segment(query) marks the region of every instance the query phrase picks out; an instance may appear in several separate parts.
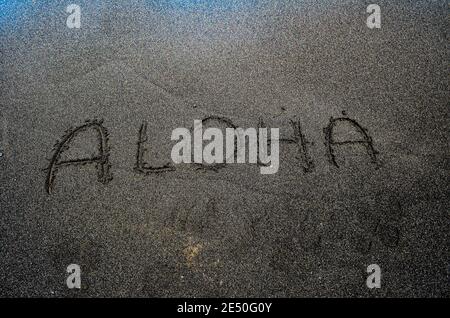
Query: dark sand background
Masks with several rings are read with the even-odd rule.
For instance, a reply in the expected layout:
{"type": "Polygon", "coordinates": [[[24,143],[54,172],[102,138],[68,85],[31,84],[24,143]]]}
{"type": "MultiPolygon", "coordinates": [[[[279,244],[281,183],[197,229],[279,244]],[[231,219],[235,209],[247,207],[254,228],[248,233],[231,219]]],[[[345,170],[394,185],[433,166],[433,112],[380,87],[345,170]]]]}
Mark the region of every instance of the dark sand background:
{"type": "MultiPolygon", "coordinates": [[[[382,29],[373,31],[366,27],[366,7],[373,1],[236,1],[224,5],[224,1],[165,1],[75,1],[28,1],[16,12],[2,13],[0,52],[0,137],[0,292],[1,296],[198,296],[354,296],[371,297],[394,296],[449,296],[448,81],[448,5],[446,1],[374,1],[382,7],[382,29]],[[292,134],[288,121],[294,116],[300,119],[315,167],[311,173],[305,173],[293,146],[281,146],[280,171],[272,176],[262,176],[253,165],[236,165],[216,171],[195,170],[192,166],[178,167],[176,171],[157,175],[141,175],[134,171],[138,130],[143,120],[149,124],[146,161],[156,165],[170,161],[170,133],[175,127],[190,127],[194,120],[212,115],[225,116],[241,127],[255,127],[260,117],[273,127],[280,127],[282,136],[292,134]],[[59,170],[52,195],[45,193],[46,168],[54,145],[68,129],[94,118],[103,119],[109,134],[113,180],[105,186],[97,181],[95,166],[73,167],[59,170]],[[379,153],[380,168],[376,169],[363,149],[354,146],[338,150],[339,169],[328,164],[323,130],[331,117],[340,117],[343,110],[368,130],[379,153]],[[68,290],[65,269],[72,262],[82,266],[82,290],[68,290]],[[82,29],[67,29],[65,7],[72,2],[82,6],[82,29]],[[370,290],[366,287],[366,267],[374,262],[382,268],[382,289],[370,290]]],[[[63,158],[87,156],[98,153],[95,133],[79,134],[63,158]]],[[[352,128],[340,127],[340,136],[352,136],[352,128]]]]}

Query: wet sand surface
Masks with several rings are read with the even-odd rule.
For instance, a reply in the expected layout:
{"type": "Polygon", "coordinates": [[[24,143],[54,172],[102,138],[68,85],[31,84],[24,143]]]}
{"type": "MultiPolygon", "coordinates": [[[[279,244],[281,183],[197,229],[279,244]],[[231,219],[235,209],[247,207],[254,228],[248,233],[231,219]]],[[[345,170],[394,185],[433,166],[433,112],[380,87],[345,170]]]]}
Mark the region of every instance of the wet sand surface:
{"type": "MultiPolygon", "coordinates": [[[[82,29],[67,29],[65,3],[30,2],[1,16],[0,37],[0,277],[2,296],[83,297],[87,296],[190,297],[232,296],[289,297],[317,296],[402,297],[449,297],[449,279],[448,98],[448,5],[446,1],[376,1],[382,9],[382,29],[368,29],[366,8],[370,1],[247,1],[243,2],[201,1],[128,1],[118,4],[111,1],[74,1],[82,7],[82,29]],[[307,141],[307,153],[298,150],[298,144],[281,144],[279,173],[263,176],[255,165],[237,164],[218,169],[202,169],[193,165],[182,165],[169,172],[143,174],[135,170],[139,128],[147,122],[147,138],[143,160],[153,167],[170,163],[172,129],[192,126],[194,120],[211,116],[227,118],[240,127],[256,127],[261,118],[268,127],[279,127],[283,138],[293,137],[292,120],[298,122],[307,141]],[[57,145],[70,130],[88,121],[102,120],[108,135],[111,180],[100,183],[96,164],[62,167],[55,173],[51,195],[46,192],[47,169],[57,145]],[[333,118],[349,117],[366,129],[377,153],[375,164],[361,144],[335,148],[337,167],[330,162],[324,130],[333,118]],[[69,290],[66,285],[66,267],[73,262],[82,266],[82,290],[69,290]],[[382,271],[382,289],[366,288],[367,265],[379,264],[382,271]]],[[[76,135],[59,160],[96,156],[100,152],[96,130],[89,129],[76,135]]],[[[333,133],[337,141],[358,138],[355,128],[344,122],[333,133]]],[[[218,119],[210,121],[210,126],[224,125],[218,119]]]]}

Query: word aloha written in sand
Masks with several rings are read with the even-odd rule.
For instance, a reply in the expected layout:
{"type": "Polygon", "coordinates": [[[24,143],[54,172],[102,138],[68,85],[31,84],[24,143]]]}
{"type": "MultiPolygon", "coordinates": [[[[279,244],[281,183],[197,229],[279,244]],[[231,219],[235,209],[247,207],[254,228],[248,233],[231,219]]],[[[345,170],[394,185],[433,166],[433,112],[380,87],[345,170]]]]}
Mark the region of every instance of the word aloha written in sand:
{"type": "MultiPolygon", "coordinates": [[[[89,165],[95,165],[97,172],[98,181],[107,185],[112,179],[110,159],[109,134],[102,120],[88,120],[84,124],[67,130],[61,140],[56,143],[49,164],[46,169],[47,173],[45,188],[48,194],[52,192],[57,174],[62,169],[70,166],[89,165]],[[74,138],[89,130],[95,131],[98,139],[98,154],[89,158],[75,158],[65,160],[61,159],[63,153],[69,149],[74,138]]],[[[194,148],[194,160],[188,160],[187,155],[191,156],[190,151],[185,152],[180,156],[173,153],[187,146],[186,141],[190,142],[190,138],[184,139],[184,143],[179,144],[179,147],[172,150],[172,162],[159,166],[153,166],[144,160],[144,155],[147,150],[144,145],[148,142],[147,123],[143,122],[139,129],[134,171],[140,174],[147,174],[167,173],[176,171],[176,166],[182,163],[188,163],[192,162],[196,169],[200,169],[216,171],[231,165],[235,162],[242,163],[245,151],[239,150],[245,147],[245,139],[239,141],[241,133],[234,133],[234,152],[227,151],[227,160],[210,160],[204,164],[199,157],[195,158],[195,144],[194,148]],[[229,159],[232,153],[233,160],[229,159]]],[[[373,141],[368,132],[356,120],[345,117],[331,118],[324,130],[326,151],[330,165],[339,168],[336,151],[338,148],[350,145],[358,145],[365,149],[371,163],[379,167],[377,152],[374,147],[373,141]],[[344,140],[336,138],[336,131],[343,125],[352,130],[352,137],[344,140]]],[[[309,148],[310,143],[304,134],[299,120],[293,119],[289,122],[294,132],[292,136],[278,138],[278,134],[269,138],[262,138],[266,145],[277,144],[275,148],[271,146],[271,152],[278,149],[278,143],[289,144],[297,147],[299,158],[299,163],[305,173],[314,171],[315,165],[310,155],[309,148]]],[[[249,162],[276,172],[274,169],[278,170],[278,154],[271,153],[268,157],[266,152],[255,152],[248,155],[253,157],[249,162]]],[[[234,123],[228,118],[216,116],[208,116],[197,123],[205,126],[208,122],[217,122],[242,133],[234,123]]],[[[262,118],[258,123],[258,131],[266,126],[262,118]]],[[[259,147],[260,140],[254,138],[257,144],[256,149],[265,149],[268,147],[259,147]]],[[[176,133],[172,135],[172,141],[181,135],[176,133]]],[[[183,134],[188,135],[187,131],[183,129],[183,134]]],[[[195,134],[195,128],[191,131],[195,134]]],[[[220,133],[215,136],[222,136],[220,133]]]]}

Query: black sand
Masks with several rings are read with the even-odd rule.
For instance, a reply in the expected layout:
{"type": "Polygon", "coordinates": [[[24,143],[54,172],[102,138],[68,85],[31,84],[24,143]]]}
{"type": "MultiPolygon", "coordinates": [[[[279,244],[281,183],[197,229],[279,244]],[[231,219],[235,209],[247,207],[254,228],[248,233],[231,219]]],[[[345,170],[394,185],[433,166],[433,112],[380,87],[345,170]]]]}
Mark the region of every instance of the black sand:
{"type": "MultiPolygon", "coordinates": [[[[217,1],[208,7],[200,5],[163,5],[148,1],[127,1],[120,5],[107,1],[72,1],[82,6],[82,26],[80,30],[66,28],[65,1],[50,5],[37,1],[24,7],[15,21],[1,26],[0,147],[0,296],[181,296],[276,296],[449,297],[449,293],[448,82],[448,8],[447,1],[376,1],[382,8],[382,29],[373,31],[366,27],[366,8],[370,1],[307,1],[259,2],[253,1],[226,6],[217,1]],[[191,126],[194,120],[214,115],[229,118],[238,126],[255,127],[261,117],[271,127],[281,127],[281,134],[292,135],[290,120],[295,117],[300,121],[313,167],[305,173],[305,163],[293,144],[281,146],[281,170],[273,176],[262,176],[254,165],[235,165],[214,171],[186,165],[171,172],[144,175],[134,170],[139,128],[144,121],[148,123],[145,161],[155,166],[170,163],[171,129],[191,126]],[[98,182],[95,165],[61,168],[56,175],[51,196],[45,190],[46,175],[54,144],[64,136],[66,130],[94,119],[101,120],[109,135],[112,180],[106,184],[98,182]],[[335,154],[340,167],[331,165],[326,150],[324,129],[332,118],[342,117],[343,111],[368,131],[379,154],[375,165],[362,147],[341,147],[335,154]],[[82,267],[82,290],[69,290],[66,286],[66,267],[73,262],[82,267]],[[366,267],[374,262],[382,268],[382,289],[370,290],[366,287],[366,267]]],[[[62,158],[86,158],[98,153],[98,142],[93,130],[78,135],[62,158]]],[[[335,137],[348,138],[354,130],[344,125],[335,137]]]]}

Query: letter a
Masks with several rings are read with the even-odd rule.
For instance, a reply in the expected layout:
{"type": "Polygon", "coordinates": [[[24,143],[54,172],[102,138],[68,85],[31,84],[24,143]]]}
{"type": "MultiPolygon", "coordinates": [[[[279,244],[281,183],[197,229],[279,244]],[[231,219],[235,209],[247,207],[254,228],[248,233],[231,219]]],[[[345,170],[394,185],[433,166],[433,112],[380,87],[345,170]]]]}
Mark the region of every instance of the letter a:
{"type": "Polygon", "coordinates": [[[71,289],[75,288],[80,289],[81,287],[81,270],[79,265],[75,264],[70,264],[67,268],[67,272],[70,274],[67,279],[66,282],[68,288],[71,289]]]}
{"type": "Polygon", "coordinates": [[[95,164],[98,172],[98,181],[106,185],[112,178],[110,171],[108,139],[108,133],[106,129],[102,124],[102,121],[87,121],[85,124],[67,132],[63,139],[55,145],[55,150],[53,156],[50,161],[49,167],[47,169],[48,172],[46,182],[46,190],[48,194],[51,194],[52,189],[57,170],[61,168],[76,165],[95,164]],[[61,154],[68,149],[70,143],[78,133],[88,130],[91,128],[98,132],[99,145],[98,149],[100,154],[91,158],[86,158],[67,160],[60,160],[61,154]]]}
{"type": "Polygon", "coordinates": [[[181,140],[176,143],[173,147],[171,153],[171,157],[173,162],[177,164],[184,163],[191,163],[191,136],[189,130],[185,128],[177,128],[172,131],[171,140],[174,141],[179,140],[181,136],[181,140]]]}
{"type": "Polygon", "coordinates": [[[346,117],[340,118],[331,118],[328,126],[324,129],[327,149],[328,154],[329,158],[331,164],[339,168],[339,166],[336,160],[336,156],[334,151],[334,147],[349,145],[363,145],[366,149],[372,163],[377,164],[377,160],[376,156],[378,153],[374,148],[372,138],[368,134],[364,128],[354,120],[346,117]],[[339,123],[346,123],[356,129],[356,133],[359,133],[363,139],[353,140],[336,141],[334,138],[334,130],[339,123]]]}
{"type": "Polygon", "coordinates": [[[371,289],[376,288],[381,288],[381,271],[380,267],[376,264],[372,264],[367,267],[367,273],[370,274],[367,279],[366,282],[367,287],[371,289]]]}
{"type": "Polygon", "coordinates": [[[366,24],[371,29],[377,28],[378,29],[382,28],[381,27],[381,9],[379,5],[375,4],[372,4],[367,7],[367,13],[372,13],[368,16],[366,24]]]}
{"type": "Polygon", "coordinates": [[[79,29],[81,26],[81,9],[79,5],[73,4],[67,5],[66,12],[71,14],[67,17],[66,24],[68,28],[75,28],[79,29]]]}

